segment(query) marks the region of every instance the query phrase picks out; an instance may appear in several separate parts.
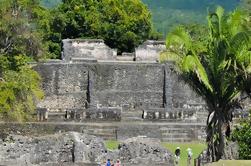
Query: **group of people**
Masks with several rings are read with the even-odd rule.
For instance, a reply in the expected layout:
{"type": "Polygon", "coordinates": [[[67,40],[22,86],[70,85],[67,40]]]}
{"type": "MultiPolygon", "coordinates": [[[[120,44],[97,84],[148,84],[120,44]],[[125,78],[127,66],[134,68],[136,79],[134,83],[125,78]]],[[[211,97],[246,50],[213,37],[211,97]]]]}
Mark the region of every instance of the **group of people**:
{"type": "MultiPolygon", "coordinates": [[[[175,166],[179,166],[180,155],[181,153],[180,147],[177,147],[175,151],[175,166]]],[[[190,166],[192,165],[192,154],[193,156],[192,150],[193,149],[189,148],[187,150],[187,165],[190,166]]]]}
{"type": "Polygon", "coordinates": [[[121,163],[119,159],[118,158],[114,164],[110,159],[106,159],[108,160],[103,164],[105,165],[99,165],[102,166],[121,166],[121,163]]]}
{"type": "MultiPolygon", "coordinates": [[[[122,166],[120,161],[118,158],[114,164],[110,159],[106,159],[108,160],[103,164],[105,165],[99,165],[102,166],[122,166]]],[[[177,147],[175,151],[175,166],[179,166],[180,155],[181,153],[180,147],[177,147]]],[[[189,148],[187,150],[188,159],[187,157],[187,165],[190,166],[192,163],[192,154],[193,156],[192,150],[193,149],[189,148]]]]}

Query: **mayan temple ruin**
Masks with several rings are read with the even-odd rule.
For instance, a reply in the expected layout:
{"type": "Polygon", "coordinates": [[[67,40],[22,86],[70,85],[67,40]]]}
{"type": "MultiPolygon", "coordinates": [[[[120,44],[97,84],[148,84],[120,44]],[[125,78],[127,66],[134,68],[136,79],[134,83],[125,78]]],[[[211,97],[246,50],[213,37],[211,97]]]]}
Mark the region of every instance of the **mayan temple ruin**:
{"type": "MultiPolygon", "coordinates": [[[[177,143],[199,141],[205,141],[206,136],[205,127],[207,115],[206,103],[194,92],[176,72],[173,62],[169,62],[162,64],[158,62],[159,55],[165,48],[164,42],[158,41],[147,41],[135,49],[135,53],[123,53],[117,56],[117,51],[106,46],[102,40],[65,39],[63,43],[62,59],[36,63],[32,64],[33,68],[39,73],[42,79],[42,87],[45,93],[44,99],[37,103],[36,120],[24,124],[16,123],[1,123],[0,128],[2,132],[0,142],[0,164],[13,166],[19,165],[32,166],[36,165],[45,166],[98,166],[108,159],[120,159],[124,166],[136,165],[141,166],[151,165],[162,166],[168,165],[173,166],[174,162],[172,152],[162,147],[161,142],[177,143]],[[114,140],[120,142],[117,149],[111,151],[105,147],[104,140],[114,140]]],[[[238,146],[230,142],[225,158],[232,159],[238,158],[238,146]]],[[[240,116],[237,111],[234,116],[240,116]]]]}
{"type": "Polygon", "coordinates": [[[57,130],[71,130],[72,126],[74,130],[100,136],[106,139],[122,139],[129,138],[133,136],[147,136],[153,138],[158,138],[164,141],[186,141],[199,140],[203,139],[205,135],[204,130],[205,120],[207,115],[205,105],[202,99],[195,94],[174,71],[174,66],[172,62],[163,64],[158,63],[159,53],[165,49],[164,42],[154,41],[147,41],[135,49],[135,53],[124,53],[118,56],[116,51],[106,46],[102,40],[93,40],[67,39],[63,41],[63,47],[62,60],[45,62],[37,64],[34,68],[38,71],[42,78],[45,97],[37,106],[39,120],[53,123],[58,126],[57,130]],[[72,125],[72,122],[77,122],[82,125],[72,125]]]}
{"type": "Polygon", "coordinates": [[[251,0],[92,0],[0,0],[0,166],[226,166],[251,166],[251,0]]]}

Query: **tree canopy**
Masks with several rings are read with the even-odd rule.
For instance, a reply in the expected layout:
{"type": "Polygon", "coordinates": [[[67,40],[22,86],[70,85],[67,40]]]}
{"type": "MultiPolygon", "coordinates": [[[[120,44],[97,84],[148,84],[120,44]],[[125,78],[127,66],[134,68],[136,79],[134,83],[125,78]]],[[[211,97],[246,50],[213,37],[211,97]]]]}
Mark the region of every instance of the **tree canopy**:
{"type": "Polygon", "coordinates": [[[251,109],[250,111],[249,116],[250,117],[240,123],[242,124],[236,128],[233,133],[232,138],[234,140],[238,141],[238,143],[240,147],[239,151],[239,155],[240,159],[249,160],[251,159],[251,109]]]}
{"type": "MultiPolygon", "coordinates": [[[[152,13],[153,18],[152,19],[154,25],[154,29],[156,29],[156,31],[165,35],[176,26],[180,24],[206,24],[206,20],[205,17],[207,13],[207,8],[210,8],[219,5],[223,6],[227,11],[232,10],[239,5],[239,0],[142,0],[143,3],[148,6],[148,7],[152,13]]],[[[41,0],[42,5],[47,7],[52,8],[58,5],[62,0],[41,0]]],[[[247,1],[249,0],[242,0],[247,1]]]]}
{"type": "Polygon", "coordinates": [[[219,7],[215,12],[209,13],[208,18],[208,34],[203,34],[208,37],[205,43],[198,40],[193,40],[187,31],[182,27],[178,27],[167,36],[166,45],[169,52],[162,54],[162,60],[174,60],[177,65],[177,70],[196,92],[204,98],[207,104],[209,113],[207,121],[207,137],[208,149],[214,161],[221,159],[224,154],[225,138],[224,136],[229,134],[229,130],[230,126],[229,122],[232,121],[232,110],[239,105],[239,99],[241,92],[245,91],[245,85],[251,72],[251,57],[250,32],[247,26],[247,16],[239,10],[236,10],[229,14],[225,14],[223,8],[219,7]]]}
{"type": "Polygon", "coordinates": [[[34,29],[36,25],[35,18],[37,17],[36,12],[39,8],[38,1],[30,0],[1,0],[0,13],[0,119],[15,120],[19,121],[28,120],[35,107],[35,101],[43,96],[43,92],[40,88],[40,76],[26,63],[34,59],[38,59],[42,55],[43,47],[38,39],[39,34],[34,29]]]}
{"type": "Polygon", "coordinates": [[[52,51],[56,54],[60,54],[60,44],[62,39],[69,38],[99,38],[104,39],[105,43],[109,46],[113,48],[117,48],[119,52],[132,52],[134,48],[144,41],[149,37],[152,28],[151,19],[151,15],[146,6],[139,0],[133,0],[135,1],[127,0],[104,0],[100,1],[96,0],[63,0],[63,2],[56,8],[51,11],[51,17],[49,25],[49,29],[45,30],[50,33],[48,33],[47,40],[53,41],[50,45],[50,51],[52,51]]]}

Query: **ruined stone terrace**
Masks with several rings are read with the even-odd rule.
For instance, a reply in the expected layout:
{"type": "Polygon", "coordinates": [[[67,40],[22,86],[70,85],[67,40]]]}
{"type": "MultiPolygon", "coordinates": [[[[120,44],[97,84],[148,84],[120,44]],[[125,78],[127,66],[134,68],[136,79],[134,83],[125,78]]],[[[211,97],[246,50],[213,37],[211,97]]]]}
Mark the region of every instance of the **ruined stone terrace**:
{"type": "Polygon", "coordinates": [[[102,40],[82,40],[78,39],[70,40],[63,40],[63,47],[62,60],[53,60],[35,65],[34,69],[38,71],[42,78],[42,85],[45,92],[45,98],[37,104],[38,120],[47,122],[30,123],[31,128],[40,126],[41,130],[45,130],[49,126],[54,126],[52,131],[65,131],[72,130],[84,132],[102,137],[108,139],[122,139],[140,135],[144,135],[150,137],[159,138],[163,141],[188,141],[204,139],[204,127],[206,115],[206,110],[205,103],[200,97],[196,95],[174,70],[174,66],[171,62],[164,64],[159,64],[158,59],[159,53],[165,49],[164,42],[148,41],[136,48],[134,53],[124,53],[121,55],[117,55],[116,51],[106,46],[102,40]]]}

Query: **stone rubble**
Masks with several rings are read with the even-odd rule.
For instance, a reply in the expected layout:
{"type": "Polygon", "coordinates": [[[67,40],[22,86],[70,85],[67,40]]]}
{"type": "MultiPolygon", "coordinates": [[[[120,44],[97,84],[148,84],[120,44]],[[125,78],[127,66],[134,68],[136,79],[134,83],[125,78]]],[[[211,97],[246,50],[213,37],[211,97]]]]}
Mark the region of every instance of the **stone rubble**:
{"type": "Polygon", "coordinates": [[[38,137],[14,135],[2,136],[0,139],[0,161],[1,165],[16,166],[59,166],[63,165],[72,166],[95,166],[105,162],[108,158],[114,161],[119,158],[125,166],[134,165],[167,165],[173,165],[173,161],[172,154],[167,150],[160,146],[160,140],[140,137],[132,138],[124,141],[119,145],[118,149],[113,151],[107,150],[102,139],[94,136],[75,132],[66,132],[68,133],[63,133],[38,137]]]}

